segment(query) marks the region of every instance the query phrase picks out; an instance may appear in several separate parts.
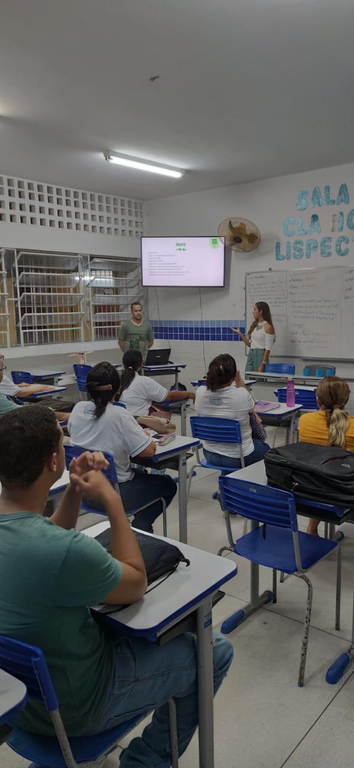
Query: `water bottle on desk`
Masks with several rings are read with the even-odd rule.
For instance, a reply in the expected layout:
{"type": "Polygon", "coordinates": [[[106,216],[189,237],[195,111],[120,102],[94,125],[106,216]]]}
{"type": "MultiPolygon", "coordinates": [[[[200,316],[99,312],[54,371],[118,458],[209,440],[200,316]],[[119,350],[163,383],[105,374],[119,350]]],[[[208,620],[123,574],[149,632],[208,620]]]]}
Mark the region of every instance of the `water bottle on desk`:
{"type": "Polygon", "coordinates": [[[295,405],[295,389],[294,382],[291,376],[288,379],[286,391],[286,405],[289,407],[294,407],[295,405]]]}

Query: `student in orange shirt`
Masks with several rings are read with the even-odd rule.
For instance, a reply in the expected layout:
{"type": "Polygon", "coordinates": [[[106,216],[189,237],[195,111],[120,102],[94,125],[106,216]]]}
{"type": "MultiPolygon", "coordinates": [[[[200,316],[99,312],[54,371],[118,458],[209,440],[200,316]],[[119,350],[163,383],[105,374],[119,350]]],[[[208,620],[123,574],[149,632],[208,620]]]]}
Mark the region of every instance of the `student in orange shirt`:
{"type": "MultiPolygon", "coordinates": [[[[349,416],[348,412],[344,410],[350,395],[350,390],[347,382],[337,376],[330,376],[322,379],[318,385],[316,393],[319,411],[302,415],[299,420],[299,438],[302,442],[341,447],[354,452],[354,417],[349,416]]],[[[307,529],[308,533],[318,535],[318,527],[319,521],[311,519],[307,529]]]]}

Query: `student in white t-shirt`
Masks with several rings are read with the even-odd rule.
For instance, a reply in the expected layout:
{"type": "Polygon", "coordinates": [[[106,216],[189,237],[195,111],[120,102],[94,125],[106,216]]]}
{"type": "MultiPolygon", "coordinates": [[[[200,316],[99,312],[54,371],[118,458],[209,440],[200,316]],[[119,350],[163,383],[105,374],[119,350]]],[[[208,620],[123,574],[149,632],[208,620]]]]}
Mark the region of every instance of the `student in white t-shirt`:
{"type": "MultiPolygon", "coordinates": [[[[198,415],[234,419],[240,422],[243,453],[246,466],[261,460],[269,448],[267,444],[252,438],[252,431],[250,423],[250,414],[254,412],[254,402],[243,381],[237,369],[234,358],[226,353],[218,356],[210,363],[206,380],[206,386],[199,387],[196,394],[195,407],[198,415]]],[[[204,456],[210,464],[241,468],[240,452],[238,444],[203,441],[204,456]]]]}
{"type": "MultiPolygon", "coordinates": [[[[126,511],[133,509],[163,497],[168,507],[176,493],[176,485],[170,476],[151,475],[140,471],[132,470],[130,458],[139,457],[151,457],[155,453],[156,445],[148,434],[139,426],[134,418],[126,409],[113,405],[113,401],[120,388],[120,377],[114,366],[106,361],[93,367],[87,376],[87,391],[91,400],[77,403],[70,415],[68,426],[71,442],[90,450],[106,451],[112,454],[114,458],[122,501],[126,511]]],[[[161,501],[157,501],[148,508],[138,513],[134,518],[134,526],[142,530],[152,532],[152,523],[162,511],[161,501]]]]}
{"type": "Polygon", "coordinates": [[[153,402],[161,404],[178,400],[188,399],[195,400],[195,392],[175,390],[168,390],[152,378],[138,375],[143,363],[141,351],[135,349],[131,349],[124,353],[122,362],[125,369],[121,375],[121,381],[119,399],[134,417],[148,416],[153,402]]]}

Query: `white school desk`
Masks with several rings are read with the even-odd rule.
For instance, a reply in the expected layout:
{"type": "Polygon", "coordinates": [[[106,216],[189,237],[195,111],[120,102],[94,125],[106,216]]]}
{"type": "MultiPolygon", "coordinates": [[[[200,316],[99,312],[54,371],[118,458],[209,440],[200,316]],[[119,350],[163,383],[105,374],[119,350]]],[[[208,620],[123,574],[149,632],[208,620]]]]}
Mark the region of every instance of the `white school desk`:
{"type": "Polygon", "coordinates": [[[66,371],[55,368],[43,367],[45,368],[30,368],[29,372],[37,382],[52,383],[56,386],[58,383],[58,378],[66,373],[66,371]]]}
{"type": "Polygon", "coordinates": [[[193,449],[201,445],[199,440],[195,438],[176,435],[174,440],[164,446],[158,446],[155,455],[149,459],[134,457],[133,462],[140,465],[150,467],[155,464],[158,468],[159,463],[164,462],[170,459],[178,459],[178,492],[179,514],[179,540],[187,544],[187,476],[186,455],[189,449],[193,449]]]}
{"type": "Polygon", "coordinates": [[[4,722],[8,722],[13,719],[18,712],[25,706],[27,699],[27,689],[24,683],[1,669],[0,670],[0,725],[4,722]]]}
{"type": "Polygon", "coordinates": [[[23,399],[27,399],[30,398],[34,400],[39,400],[45,398],[51,397],[51,395],[61,392],[65,392],[67,387],[63,386],[53,386],[53,388],[42,392],[34,393],[23,399]]]}
{"type": "Polygon", "coordinates": [[[255,412],[261,417],[269,418],[280,426],[282,426],[282,422],[289,420],[289,425],[286,429],[286,444],[293,443],[295,440],[295,434],[294,429],[295,419],[303,407],[301,403],[296,403],[295,406],[289,407],[285,404],[274,403],[274,410],[261,411],[257,412],[257,400],[255,403],[255,412]]]}
{"type": "Polygon", "coordinates": [[[257,380],[265,380],[276,383],[281,380],[286,383],[290,376],[296,385],[296,382],[315,386],[321,381],[321,377],[317,377],[305,376],[302,374],[294,374],[274,373],[258,372],[252,371],[252,376],[257,380]]]}
{"type": "MultiPolygon", "coordinates": [[[[245,382],[243,383],[247,386],[245,387],[250,387],[258,382],[257,381],[256,379],[247,379],[243,381],[245,382]]],[[[191,385],[194,387],[198,387],[199,385],[199,381],[202,381],[202,379],[196,379],[191,381],[191,385]]],[[[203,381],[205,385],[205,380],[203,380],[203,381]]]]}
{"type": "Polygon", "coordinates": [[[69,471],[66,469],[64,469],[63,475],[52,485],[49,491],[49,497],[51,497],[57,494],[62,493],[64,492],[66,488],[69,483],[69,471]]]}
{"type": "Polygon", "coordinates": [[[142,375],[148,374],[149,375],[166,375],[170,373],[175,373],[175,385],[178,389],[178,376],[180,369],[186,368],[186,364],[180,364],[168,363],[164,365],[142,365],[142,375]]]}
{"type": "MultiPolygon", "coordinates": [[[[195,631],[197,639],[199,733],[199,768],[214,768],[213,686],[212,619],[212,597],[222,585],[236,575],[237,569],[235,563],[187,545],[178,543],[184,556],[190,560],[190,566],[186,567],[183,562],[171,576],[137,602],[103,618],[125,635],[143,637],[152,642],[159,640],[166,642],[171,638],[188,630],[195,631]],[[183,620],[177,630],[175,626],[183,620]],[[193,623],[188,625],[188,620],[193,623]]],[[[93,538],[110,526],[106,520],[82,532],[93,538]]],[[[169,539],[163,539],[173,544],[177,543],[169,539]]]]}

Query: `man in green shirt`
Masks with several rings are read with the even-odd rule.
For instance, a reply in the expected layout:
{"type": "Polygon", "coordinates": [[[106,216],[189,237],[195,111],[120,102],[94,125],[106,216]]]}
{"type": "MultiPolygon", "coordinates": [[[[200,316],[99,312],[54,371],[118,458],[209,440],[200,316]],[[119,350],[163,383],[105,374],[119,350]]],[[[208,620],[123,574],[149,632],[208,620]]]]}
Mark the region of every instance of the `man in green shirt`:
{"type": "MultiPolygon", "coordinates": [[[[144,595],[147,584],[146,573],[140,550],[123,508],[120,498],[102,472],[108,465],[102,453],[86,451],[70,465],[68,486],[60,505],[51,518],[44,518],[43,513],[50,487],[62,474],[65,464],[62,432],[51,410],[39,405],[35,408],[21,408],[5,414],[0,418],[0,481],[2,485],[0,500],[0,634],[41,647],[44,652],[58,697],[60,713],[69,736],[99,733],[146,711],[156,710],[152,724],[148,725],[140,738],[135,738],[120,756],[120,768],[139,768],[158,765],[163,768],[171,765],[169,730],[168,699],[176,697],[179,748],[181,754],[186,748],[198,724],[196,643],[193,635],[186,633],[161,646],[140,638],[126,638],[94,620],[89,607],[99,603],[113,605],[134,603],[144,595]],[[105,509],[111,528],[111,554],[95,540],[75,530],[82,494],[99,502],[105,509]]],[[[30,699],[15,720],[15,725],[29,732],[54,735],[50,717],[44,705],[30,699]]],[[[214,640],[214,690],[218,689],[232,661],[232,645],[220,636],[214,640]]]]}
{"type": "Polygon", "coordinates": [[[131,304],[131,318],[123,323],[120,327],[118,337],[118,342],[120,349],[124,352],[132,348],[139,350],[145,360],[147,352],[154,343],[154,337],[152,328],[148,320],[144,319],[142,306],[140,302],[135,302],[131,304]]]}

